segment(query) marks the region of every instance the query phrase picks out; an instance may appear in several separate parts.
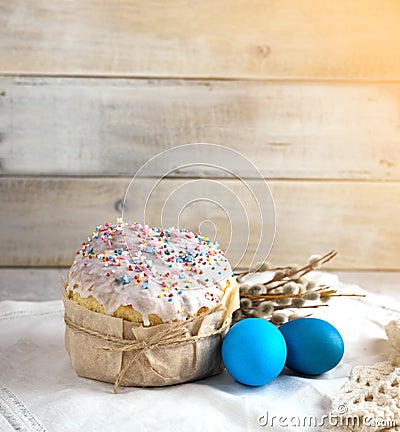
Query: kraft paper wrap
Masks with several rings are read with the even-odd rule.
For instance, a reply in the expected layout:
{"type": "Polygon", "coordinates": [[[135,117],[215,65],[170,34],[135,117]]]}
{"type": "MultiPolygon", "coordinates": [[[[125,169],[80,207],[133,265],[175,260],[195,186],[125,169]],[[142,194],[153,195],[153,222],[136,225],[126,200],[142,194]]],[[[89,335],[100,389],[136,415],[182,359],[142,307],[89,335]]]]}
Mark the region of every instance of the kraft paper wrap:
{"type": "Polygon", "coordinates": [[[73,368],[78,376],[114,383],[114,391],[118,392],[118,385],[143,387],[152,386],[164,386],[191,381],[220,373],[224,369],[220,354],[222,339],[230,327],[232,313],[239,308],[239,298],[238,285],[234,282],[226,290],[220,304],[213,309],[199,316],[183,322],[173,322],[147,327],[123,319],[105,315],[91,311],[69,299],[65,290],[63,294],[66,328],[65,339],[66,349],[71,359],[73,368]]]}

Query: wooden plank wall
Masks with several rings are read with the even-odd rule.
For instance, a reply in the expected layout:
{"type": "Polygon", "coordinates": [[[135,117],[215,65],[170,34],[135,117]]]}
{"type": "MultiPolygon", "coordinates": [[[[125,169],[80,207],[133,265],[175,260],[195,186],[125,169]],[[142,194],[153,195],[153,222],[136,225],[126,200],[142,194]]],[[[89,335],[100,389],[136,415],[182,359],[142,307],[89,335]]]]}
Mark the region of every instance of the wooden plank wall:
{"type": "MultiPolygon", "coordinates": [[[[96,225],[119,215],[121,201],[131,178],[144,163],[158,153],[186,143],[209,142],[229,147],[253,161],[269,184],[276,205],[276,235],[270,257],[276,263],[302,262],[310,253],[322,253],[335,247],[340,253],[331,268],[353,270],[399,270],[400,237],[398,220],[400,201],[400,3],[396,0],[338,0],[333,2],[229,0],[181,1],[83,0],[79,2],[18,0],[0,2],[0,218],[4,251],[0,256],[0,266],[68,266],[80,242],[96,225]]],[[[224,171],[192,166],[174,173],[160,184],[148,216],[150,223],[159,224],[158,214],[169,193],[194,178],[214,178],[240,195],[240,181],[228,177],[224,171]]],[[[205,219],[215,219],[220,245],[228,244],[231,233],[217,212],[206,206],[201,211],[189,210],[183,220],[188,227],[197,230],[199,214],[205,219]]],[[[168,158],[160,164],[155,163],[137,182],[144,189],[177,162],[168,158]]],[[[231,259],[238,262],[245,233],[238,231],[228,253],[231,259]]],[[[236,164],[235,173],[258,187],[262,179],[256,180],[246,164],[236,164]]],[[[253,233],[241,266],[248,265],[256,248],[257,236],[253,233]]],[[[257,226],[257,214],[250,199],[243,197],[252,225],[257,226]]],[[[133,196],[129,204],[134,214],[139,201],[133,196]]],[[[232,206],[232,222],[242,223],[232,206]]]]}

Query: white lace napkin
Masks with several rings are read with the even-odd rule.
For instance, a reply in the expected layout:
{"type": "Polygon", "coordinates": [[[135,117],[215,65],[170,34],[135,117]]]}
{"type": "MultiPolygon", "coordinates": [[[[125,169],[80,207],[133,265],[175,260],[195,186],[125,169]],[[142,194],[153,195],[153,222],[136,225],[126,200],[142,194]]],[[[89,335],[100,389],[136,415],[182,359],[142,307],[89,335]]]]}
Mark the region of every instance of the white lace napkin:
{"type": "MultiPolygon", "coordinates": [[[[332,300],[329,307],[317,309],[313,316],[328,320],[342,333],[346,346],[345,357],[337,368],[317,378],[300,377],[286,370],[275,380],[266,386],[255,388],[247,387],[234,381],[226,372],[218,376],[187,384],[160,388],[122,388],[120,394],[113,394],[112,385],[80,378],[75,375],[64,347],[63,307],[61,301],[39,303],[3,301],[0,305],[0,431],[111,431],[221,431],[250,431],[254,430],[291,431],[318,430],[307,426],[298,427],[291,421],[302,421],[306,417],[319,419],[331,409],[330,400],[326,396],[339,390],[347,380],[351,370],[355,365],[370,364],[387,359],[391,349],[386,337],[384,327],[391,319],[399,317],[400,307],[392,292],[384,295],[370,295],[366,298],[340,298],[332,300]]],[[[334,275],[319,272],[318,277],[324,278],[324,282],[346,292],[361,291],[359,287],[342,285],[334,275]]]]}

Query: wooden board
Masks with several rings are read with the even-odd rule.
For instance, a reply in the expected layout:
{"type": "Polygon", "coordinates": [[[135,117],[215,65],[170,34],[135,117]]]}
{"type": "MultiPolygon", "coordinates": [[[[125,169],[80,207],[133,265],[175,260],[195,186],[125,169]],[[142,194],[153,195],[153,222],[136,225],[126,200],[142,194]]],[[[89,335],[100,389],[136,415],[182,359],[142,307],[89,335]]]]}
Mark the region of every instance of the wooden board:
{"type": "MultiPolygon", "coordinates": [[[[362,269],[399,270],[400,234],[395,220],[400,211],[400,183],[296,181],[269,181],[276,207],[276,236],[269,259],[277,263],[304,262],[311,253],[322,253],[335,248],[340,253],[332,264],[332,268],[351,269],[362,269]]],[[[1,266],[67,266],[71,264],[76,249],[97,224],[113,220],[120,214],[121,205],[120,200],[124,197],[130,178],[100,178],[82,179],[60,178],[1,178],[0,183],[0,194],[3,204],[0,211],[3,251],[0,258],[1,266]]],[[[224,205],[235,229],[230,247],[228,257],[234,261],[247,241],[248,234],[246,218],[237,209],[236,197],[240,198],[249,217],[251,229],[247,251],[242,262],[244,266],[251,260],[259,237],[260,220],[257,207],[240,180],[224,180],[217,183],[202,183],[198,189],[184,179],[167,179],[156,185],[153,179],[138,179],[133,189],[134,193],[128,194],[128,208],[125,214],[130,219],[141,221],[143,200],[148,196],[146,220],[150,225],[159,225],[160,211],[164,211],[164,221],[169,224],[176,219],[184,203],[188,204],[198,198],[207,197],[198,205],[190,205],[181,212],[180,223],[197,230],[200,221],[209,219],[216,224],[219,243],[224,247],[229,243],[230,232],[225,213],[210,201],[213,192],[217,201],[224,205]]],[[[250,190],[260,192],[261,182],[248,182],[250,190]]],[[[270,213],[264,222],[271,233],[273,218],[270,213]]]]}
{"type": "MultiPolygon", "coordinates": [[[[351,84],[168,80],[72,79],[44,78],[2,78],[0,83],[0,173],[4,175],[37,175],[132,176],[149,159],[161,152],[186,143],[205,142],[219,144],[240,152],[254,162],[264,176],[270,178],[308,178],[400,180],[400,84],[351,84]]],[[[153,161],[141,175],[159,176],[183,164],[185,157],[169,153],[153,161]]],[[[241,158],[231,152],[220,164],[241,176],[255,177],[254,169],[241,158]]],[[[181,176],[227,176],[227,171],[193,166],[176,170],[170,175],[181,176]]],[[[187,162],[215,162],[216,158],[211,153],[200,150],[192,153],[187,162]]]]}
{"type": "Polygon", "coordinates": [[[273,0],[267,2],[260,0],[207,0],[186,2],[181,0],[141,2],[136,0],[117,1],[85,0],[74,2],[64,0],[52,1],[15,0],[0,2],[0,72],[18,74],[123,76],[261,78],[297,78],[399,80],[400,76],[400,3],[396,0],[344,0],[316,2],[312,0],[287,1],[273,0]]]}

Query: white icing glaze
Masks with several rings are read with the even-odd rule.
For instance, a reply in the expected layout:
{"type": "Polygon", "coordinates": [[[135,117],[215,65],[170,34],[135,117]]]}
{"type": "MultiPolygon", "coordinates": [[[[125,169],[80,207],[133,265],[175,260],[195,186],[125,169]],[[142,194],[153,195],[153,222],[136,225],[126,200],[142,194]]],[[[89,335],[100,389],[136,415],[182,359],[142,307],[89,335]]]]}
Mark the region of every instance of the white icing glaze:
{"type": "Polygon", "coordinates": [[[117,224],[109,224],[97,226],[88,241],[83,243],[69,272],[68,290],[76,292],[85,298],[91,295],[103,305],[106,313],[112,315],[120,305],[130,305],[143,316],[144,325],[149,325],[148,314],[156,314],[165,322],[176,320],[185,320],[188,316],[192,316],[202,307],[212,308],[218,304],[223,294],[228,280],[233,283],[232,270],[222,251],[207,238],[183,229],[164,229],[152,228],[135,223],[128,223],[118,220],[117,224]]]}

